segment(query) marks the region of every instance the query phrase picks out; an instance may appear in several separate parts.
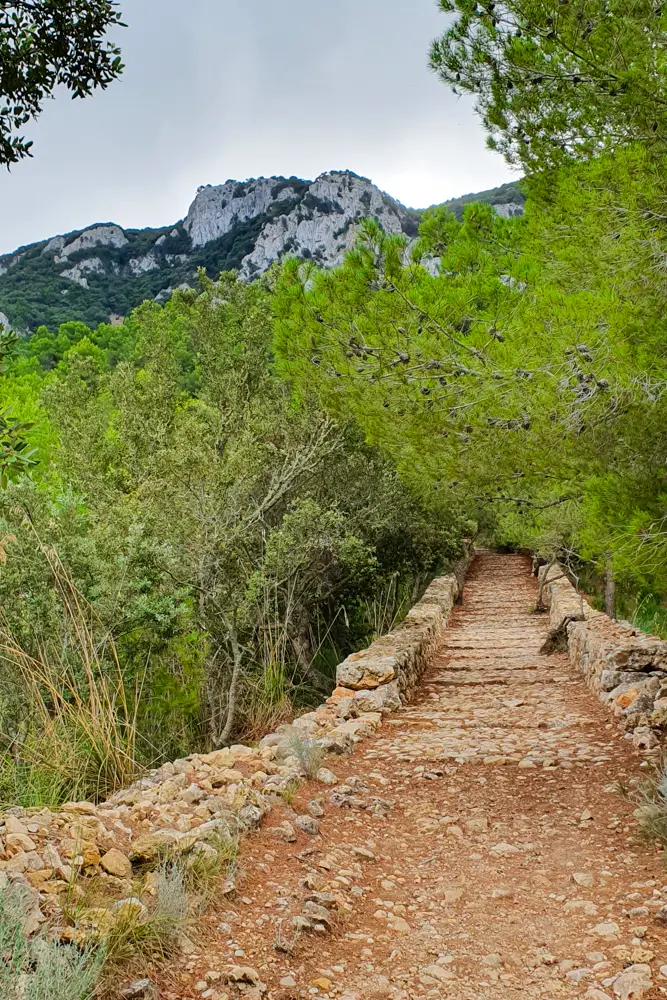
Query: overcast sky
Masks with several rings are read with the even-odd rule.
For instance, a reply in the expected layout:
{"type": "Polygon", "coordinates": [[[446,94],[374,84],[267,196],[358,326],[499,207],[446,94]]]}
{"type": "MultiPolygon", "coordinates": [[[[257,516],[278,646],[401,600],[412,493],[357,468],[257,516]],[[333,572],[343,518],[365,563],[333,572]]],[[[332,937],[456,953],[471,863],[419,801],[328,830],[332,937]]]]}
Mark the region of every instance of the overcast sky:
{"type": "Polygon", "coordinates": [[[0,252],[101,221],[114,221],[125,227],[164,226],[184,217],[199,185],[279,174],[313,178],[328,169],[352,169],[408,205],[419,207],[505,182],[514,176],[499,156],[486,150],[483,132],[468,100],[455,98],[427,68],[429,41],[447,25],[433,0],[217,0],[121,0],[126,27],[120,34],[126,68],[122,79],[91,99],[73,102],[61,93],[28,133],[35,140],[34,158],[0,174],[0,252]]]}

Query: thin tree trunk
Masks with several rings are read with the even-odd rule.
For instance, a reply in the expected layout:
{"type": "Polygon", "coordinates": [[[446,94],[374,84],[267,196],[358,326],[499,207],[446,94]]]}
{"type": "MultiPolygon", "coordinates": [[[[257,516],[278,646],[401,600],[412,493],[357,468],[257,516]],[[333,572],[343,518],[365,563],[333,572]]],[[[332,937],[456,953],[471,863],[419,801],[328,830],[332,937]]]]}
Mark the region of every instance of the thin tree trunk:
{"type": "Polygon", "coordinates": [[[537,611],[546,611],[543,601],[544,589],[548,579],[549,572],[556,563],[556,558],[554,555],[548,563],[544,575],[540,578],[538,573],[539,584],[537,602],[537,611]]]}
{"type": "Polygon", "coordinates": [[[233,655],[233,668],[228,695],[226,720],[224,728],[217,741],[218,748],[228,743],[234,730],[242,671],[243,654],[238,639],[235,622],[233,620],[227,622],[230,643],[233,655]]]}
{"type": "Polygon", "coordinates": [[[304,673],[308,673],[310,669],[313,657],[309,632],[304,628],[300,628],[292,638],[292,643],[299,666],[304,673]]]}
{"type": "Polygon", "coordinates": [[[310,634],[305,629],[301,629],[292,639],[292,643],[299,666],[303,673],[320,693],[328,697],[331,693],[331,680],[315,667],[310,634]]]}
{"type": "Polygon", "coordinates": [[[208,666],[206,680],[206,695],[208,707],[208,726],[210,743],[212,748],[217,747],[218,734],[220,730],[221,722],[220,723],[221,710],[219,694],[220,686],[218,677],[214,678],[211,674],[211,668],[208,666]]]}
{"type": "Polygon", "coordinates": [[[605,612],[612,619],[616,619],[616,583],[613,574],[613,567],[611,557],[607,557],[607,561],[605,585],[605,612]]]}

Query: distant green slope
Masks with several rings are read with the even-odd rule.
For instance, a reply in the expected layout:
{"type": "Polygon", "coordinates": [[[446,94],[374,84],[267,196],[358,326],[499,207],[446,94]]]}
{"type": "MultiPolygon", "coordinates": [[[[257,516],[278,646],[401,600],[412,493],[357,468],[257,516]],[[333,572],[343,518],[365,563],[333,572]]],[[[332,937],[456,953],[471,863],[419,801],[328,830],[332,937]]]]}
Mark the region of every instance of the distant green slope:
{"type": "MultiPolygon", "coordinates": [[[[48,240],[22,249],[15,254],[0,259],[0,269],[7,267],[6,273],[0,275],[0,309],[18,330],[33,330],[42,325],[55,330],[63,321],[80,320],[93,328],[113,315],[124,316],[146,299],[153,299],[163,290],[185,284],[194,285],[198,268],[203,267],[211,277],[217,278],[222,271],[239,268],[244,257],[253,250],[258,235],[270,216],[263,214],[237,226],[224,236],[194,250],[188,235],[180,225],[160,229],[124,230],[128,243],[121,247],[100,247],[79,251],[68,258],[68,267],[94,255],[104,261],[105,273],[87,276],[88,288],[60,276],[62,271],[51,255],[44,255],[48,240]],[[128,271],[129,261],[143,256],[148,252],[154,254],[159,264],[154,270],[135,275],[128,271]],[[164,235],[166,241],[157,249],[154,242],[164,235]]],[[[79,231],[67,235],[68,243],[79,235],[79,231]]]]}
{"type": "Polygon", "coordinates": [[[460,217],[466,205],[475,202],[483,202],[497,207],[506,205],[524,206],[526,199],[520,181],[510,182],[499,187],[476,193],[471,193],[442,203],[447,207],[451,208],[458,217],[460,217]]]}

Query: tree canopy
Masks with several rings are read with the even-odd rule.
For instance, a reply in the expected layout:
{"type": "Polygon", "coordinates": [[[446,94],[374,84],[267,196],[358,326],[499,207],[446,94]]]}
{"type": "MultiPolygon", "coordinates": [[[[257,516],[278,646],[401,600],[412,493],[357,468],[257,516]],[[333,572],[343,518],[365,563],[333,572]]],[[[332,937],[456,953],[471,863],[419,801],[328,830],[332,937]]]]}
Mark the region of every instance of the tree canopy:
{"type": "Polygon", "coordinates": [[[388,454],[416,491],[448,498],[459,510],[466,510],[495,544],[519,545],[604,567],[611,552],[617,573],[630,589],[667,591],[667,554],[662,529],[667,357],[665,352],[664,181],[660,166],[650,153],[637,146],[531,180],[525,218],[500,219],[489,206],[468,205],[460,222],[443,210],[428,212],[415,247],[367,222],[358,245],[339,270],[327,273],[293,262],[285,266],[276,297],[276,344],[280,366],[304,398],[315,398],[339,418],[358,420],[372,442],[388,454]]]}
{"type": "MultiPolygon", "coordinates": [[[[126,702],[136,714],[138,758],[150,764],[264,730],[332,690],[335,663],[388,629],[437,571],[457,558],[473,524],[447,498],[418,495],[351,421],[336,420],[315,404],[295,408],[289,385],[275,371],[272,350],[272,277],[245,286],[232,272],[214,283],[201,272],[199,291],[177,292],[166,306],[147,301],[119,326],[103,325],[94,330],[74,321],[11,345],[0,386],[0,404],[20,420],[31,474],[17,464],[0,490],[0,644],[10,634],[12,647],[43,658],[68,677],[85,677],[68,607],[86,608],[96,648],[106,651],[101,668],[121,677],[126,702]]],[[[66,767],[62,792],[71,798],[80,768],[69,730],[58,734],[59,748],[44,747],[30,692],[0,656],[0,801],[5,778],[16,780],[14,744],[22,745],[18,760],[54,758],[54,768],[66,767]]]]}
{"type": "Polygon", "coordinates": [[[439,0],[442,11],[455,16],[453,22],[431,48],[431,66],[452,89],[474,95],[492,147],[500,150],[510,162],[520,163],[532,170],[597,156],[636,141],[663,149],[667,136],[667,51],[664,43],[667,26],[667,6],[655,0],[439,0]]]}
{"type": "Polygon", "coordinates": [[[45,100],[52,96],[56,87],[62,86],[76,98],[87,97],[97,88],[106,88],[123,70],[119,48],[106,38],[110,29],[121,25],[121,15],[114,0],[0,0],[0,164],[10,165],[31,154],[32,141],[23,134],[24,127],[41,113],[45,100]]]}

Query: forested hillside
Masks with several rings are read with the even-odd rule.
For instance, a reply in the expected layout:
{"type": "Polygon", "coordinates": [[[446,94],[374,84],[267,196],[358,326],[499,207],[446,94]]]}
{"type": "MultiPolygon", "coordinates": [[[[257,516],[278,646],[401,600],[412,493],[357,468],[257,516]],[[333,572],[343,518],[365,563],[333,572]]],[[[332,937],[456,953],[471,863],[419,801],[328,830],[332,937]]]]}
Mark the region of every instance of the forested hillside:
{"type": "MultiPolygon", "coordinates": [[[[197,274],[200,267],[213,279],[223,271],[236,270],[248,281],[262,274],[276,261],[291,255],[329,265],[340,263],[345,252],[353,244],[358,223],[365,217],[376,218],[387,232],[403,232],[414,240],[423,211],[407,209],[364,178],[349,171],[324,174],[314,182],[280,177],[201,187],[184,221],[158,229],[124,230],[115,224],[102,223],[18,249],[15,253],[0,256],[0,321],[26,336],[44,325],[53,332],[61,323],[74,320],[93,326],[103,323],[118,323],[145,300],[167,301],[175,288],[197,287],[197,274]]],[[[459,215],[464,204],[475,199],[494,204],[500,213],[517,214],[525,200],[517,183],[448,202],[459,215]]]]}

